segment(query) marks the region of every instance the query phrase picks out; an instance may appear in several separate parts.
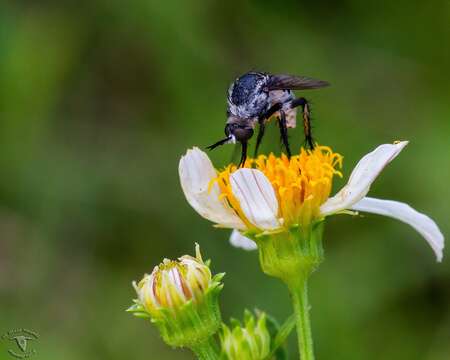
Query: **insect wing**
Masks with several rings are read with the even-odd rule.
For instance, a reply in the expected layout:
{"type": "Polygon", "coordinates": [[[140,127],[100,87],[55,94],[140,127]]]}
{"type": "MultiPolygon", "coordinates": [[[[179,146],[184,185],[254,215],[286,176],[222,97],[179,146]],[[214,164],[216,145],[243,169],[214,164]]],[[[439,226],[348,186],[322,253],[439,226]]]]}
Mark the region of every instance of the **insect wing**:
{"type": "Polygon", "coordinates": [[[269,91],[274,90],[294,90],[311,89],[315,89],[325,87],[331,85],[326,81],[306,77],[281,74],[282,75],[272,75],[269,80],[268,87],[269,91]]]}

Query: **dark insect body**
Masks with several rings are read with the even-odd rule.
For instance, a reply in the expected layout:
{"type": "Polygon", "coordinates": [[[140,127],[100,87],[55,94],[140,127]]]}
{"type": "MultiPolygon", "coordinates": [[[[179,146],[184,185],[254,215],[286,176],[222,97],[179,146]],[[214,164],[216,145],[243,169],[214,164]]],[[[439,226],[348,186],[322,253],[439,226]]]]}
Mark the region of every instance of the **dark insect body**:
{"type": "Polygon", "coordinates": [[[227,106],[227,120],[225,128],[226,138],[208,147],[211,150],[222,144],[240,142],[242,146],[242,153],[239,166],[243,165],[247,157],[248,140],[253,136],[255,127],[259,124],[259,129],[255,151],[256,157],[258,149],[264,135],[266,122],[273,116],[277,118],[282,141],[290,158],[291,154],[288,139],[288,128],[296,128],[297,106],[302,108],[303,125],[306,143],[312,150],[314,146],[311,132],[310,117],[310,107],[308,101],[302,97],[296,98],[292,90],[299,90],[314,89],[329,86],[328,82],[301,76],[283,75],[275,75],[259,72],[248,72],[235,80],[228,90],[227,106]]]}

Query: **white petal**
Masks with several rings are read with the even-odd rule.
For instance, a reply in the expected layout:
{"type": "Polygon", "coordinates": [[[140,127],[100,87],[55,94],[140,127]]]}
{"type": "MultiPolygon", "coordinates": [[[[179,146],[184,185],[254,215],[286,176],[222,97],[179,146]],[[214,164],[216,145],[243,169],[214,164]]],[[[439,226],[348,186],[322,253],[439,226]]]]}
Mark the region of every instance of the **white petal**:
{"type": "Polygon", "coordinates": [[[351,207],[354,210],[378,214],[394,218],[410,225],[418,232],[422,235],[432,248],[436,255],[437,261],[441,262],[443,255],[444,241],[444,237],[435,222],[427,216],[418,212],[407,204],[395,201],[378,199],[366,197],[351,207]]]}
{"type": "Polygon", "coordinates": [[[210,181],[218,175],[207,155],[202,151],[196,148],[187,151],[186,155],[181,158],[179,165],[179,173],[181,185],[186,198],[190,205],[203,217],[224,227],[242,229],[246,229],[245,225],[232,209],[223,201],[219,200],[220,190],[216,182],[209,190],[210,181]]]}
{"type": "Polygon", "coordinates": [[[257,247],[256,243],[252,240],[242,235],[239,231],[235,230],[233,230],[230,237],[230,242],[234,247],[241,248],[245,250],[255,250],[258,248],[257,247]]]}
{"type": "Polygon", "coordinates": [[[320,208],[322,215],[326,216],[339,211],[350,208],[354,204],[363,198],[368,192],[371,185],[386,165],[393,160],[408,143],[408,141],[403,141],[395,144],[384,144],[379,146],[373,151],[364,156],[358,163],[353,170],[348,182],[336,195],[328,199],[320,208]]]}
{"type": "Polygon", "coordinates": [[[278,213],[278,202],[273,188],[271,184],[264,174],[260,171],[255,169],[239,169],[231,175],[231,185],[234,196],[238,199],[242,210],[249,221],[258,228],[266,230],[270,230],[280,227],[277,217],[278,213]]]}

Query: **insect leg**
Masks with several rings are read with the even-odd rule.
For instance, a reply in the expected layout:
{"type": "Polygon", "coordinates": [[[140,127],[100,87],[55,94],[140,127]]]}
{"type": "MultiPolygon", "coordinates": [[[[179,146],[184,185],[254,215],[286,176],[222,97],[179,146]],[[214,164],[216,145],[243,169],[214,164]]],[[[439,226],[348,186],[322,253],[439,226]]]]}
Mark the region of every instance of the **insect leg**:
{"type": "Polygon", "coordinates": [[[301,97],[301,98],[294,99],[290,104],[290,107],[293,108],[300,106],[302,107],[303,119],[304,135],[305,133],[305,140],[310,149],[314,149],[314,145],[312,136],[311,125],[310,111],[310,107],[309,103],[305,98],[301,97]]]}
{"type": "Polygon", "coordinates": [[[247,148],[248,143],[245,141],[243,141],[242,143],[241,141],[242,149],[241,159],[238,168],[239,166],[239,168],[244,166],[247,158],[247,148]]]}
{"type": "Polygon", "coordinates": [[[271,116],[281,109],[283,104],[279,102],[271,106],[260,118],[263,120],[269,119],[271,116]]]}
{"type": "Polygon", "coordinates": [[[267,110],[267,111],[258,118],[259,128],[257,139],[254,156],[256,157],[257,156],[259,147],[265,132],[265,121],[282,108],[282,104],[281,103],[277,103],[273,105],[267,110]]]}
{"type": "Polygon", "coordinates": [[[285,112],[282,110],[280,110],[280,114],[279,123],[281,137],[287,153],[289,159],[291,157],[291,153],[288,140],[288,135],[287,131],[286,118],[285,112]]]}
{"type": "Polygon", "coordinates": [[[261,142],[264,135],[265,129],[265,120],[264,118],[260,118],[258,119],[259,127],[256,144],[254,156],[256,159],[258,152],[258,150],[261,142]]]}

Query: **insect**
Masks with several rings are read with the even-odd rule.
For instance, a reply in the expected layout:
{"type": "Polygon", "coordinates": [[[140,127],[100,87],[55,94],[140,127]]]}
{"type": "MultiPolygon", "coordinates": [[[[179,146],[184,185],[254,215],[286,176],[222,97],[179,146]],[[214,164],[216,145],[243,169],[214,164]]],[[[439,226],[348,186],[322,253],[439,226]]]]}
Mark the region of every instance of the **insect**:
{"type": "Polygon", "coordinates": [[[227,101],[227,120],[225,128],[225,138],[208,147],[211,150],[223,144],[240,142],[242,146],[242,152],[239,167],[245,163],[247,156],[248,141],[253,136],[255,127],[258,123],[259,128],[255,150],[256,157],[258,149],[263,138],[267,121],[273,116],[277,117],[282,141],[289,158],[291,154],[288,139],[288,128],[296,128],[297,106],[302,108],[303,125],[306,143],[312,150],[314,146],[311,131],[309,102],[303,97],[296,98],[292,90],[301,90],[321,88],[328,86],[328,82],[301,76],[285,75],[276,75],[260,72],[248,72],[235,80],[229,87],[227,101]]]}

